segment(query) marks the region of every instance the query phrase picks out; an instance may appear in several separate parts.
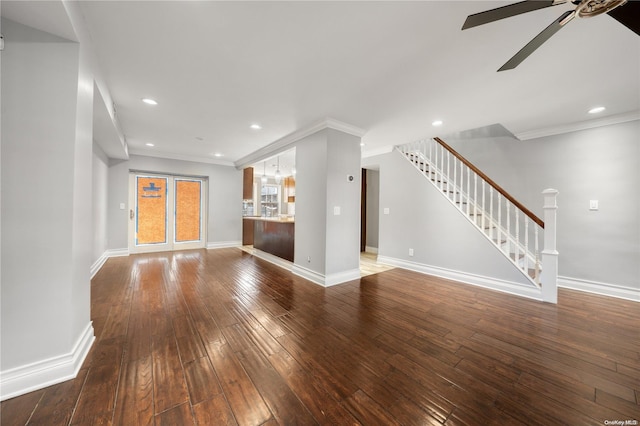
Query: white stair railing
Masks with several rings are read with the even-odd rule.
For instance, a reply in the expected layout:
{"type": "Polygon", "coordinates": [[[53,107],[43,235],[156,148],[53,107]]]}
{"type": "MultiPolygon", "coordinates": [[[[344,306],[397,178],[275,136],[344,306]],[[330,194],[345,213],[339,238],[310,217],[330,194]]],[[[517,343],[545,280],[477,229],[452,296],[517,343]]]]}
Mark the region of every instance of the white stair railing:
{"type": "Polygon", "coordinates": [[[396,147],[454,206],[470,220],[483,235],[499,248],[502,253],[519,269],[528,280],[540,289],[544,301],[557,303],[557,262],[558,254],[555,247],[556,213],[556,198],[558,191],[549,189],[544,191],[545,201],[544,207],[545,215],[544,222],[443,141],[439,138],[427,139],[396,147]],[[541,245],[545,249],[540,253],[541,245]]]}

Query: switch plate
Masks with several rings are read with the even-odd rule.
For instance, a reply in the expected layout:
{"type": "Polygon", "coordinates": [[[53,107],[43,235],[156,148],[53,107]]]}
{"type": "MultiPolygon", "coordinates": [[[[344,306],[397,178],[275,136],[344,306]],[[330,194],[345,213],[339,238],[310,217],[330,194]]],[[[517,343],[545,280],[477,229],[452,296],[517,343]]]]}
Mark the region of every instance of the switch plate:
{"type": "Polygon", "coordinates": [[[336,216],[341,214],[341,211],[340,206],[334,206],[333,211],[334,215],[336,215],[336,216]]]}
{"type": "Polygon", "coordinates": [[[413,248],[409,248],[409,256],[412,256],[410,257],[414,256],[414,250],[413,248]]]}
{"type": "Polygon", "coordinates": [[[590,200],[589,205],[589,210],[593,211],[597,211],[599,208],[599,201],[597,200],[590,200]]]}
{"type": "Polygon", "coordinates": [[[119,206],[120,210],[124,210],[125,208],[125,203],[120,203],[119,206]]]}
{"type": "Polygon", "coordinates": [[[388,215],[390,214],[390,209],[387,207],[383,209],[383,214],[388,215]]]}

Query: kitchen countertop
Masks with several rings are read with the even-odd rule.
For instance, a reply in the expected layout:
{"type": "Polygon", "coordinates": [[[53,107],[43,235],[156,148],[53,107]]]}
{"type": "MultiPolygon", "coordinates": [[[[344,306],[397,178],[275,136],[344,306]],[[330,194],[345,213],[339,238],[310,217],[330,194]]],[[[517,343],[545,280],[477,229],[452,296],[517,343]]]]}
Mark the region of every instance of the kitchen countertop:
{"type": "Polygon", "coordinates": [[[293,223],[295,222],[294,217],[271,217],[251,216],[243,216],[243,219],[255,220],[264,221],[274,222],[285,223],[293,223]]]}

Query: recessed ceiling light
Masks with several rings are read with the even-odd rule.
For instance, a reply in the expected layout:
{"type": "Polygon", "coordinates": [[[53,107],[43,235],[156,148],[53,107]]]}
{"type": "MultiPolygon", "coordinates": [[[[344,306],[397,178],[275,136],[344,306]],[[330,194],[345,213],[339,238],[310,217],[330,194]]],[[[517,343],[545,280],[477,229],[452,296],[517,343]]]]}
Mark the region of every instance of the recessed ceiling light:
{"type": "Polygon", "coordinates": [[[214,156],[217,157],[221,157],[224,155],[221,153],[214,153],[214,156]]]}
{"type": "Polygon", "coordinates": [[[143,98],[142,101],[143,102],[149,105],[157,105],[158,103],[154,99],[148,98],[143,98]]]}
{"type": "Polygon", "coordinates": [[[147,143],[144,145],[151,147],[156,146],[152,143],[147,143]]]}
{"type": "Polygon", "coordinates": [[[598,106],[600,107],[595,107],[589,110],[588,113],[592,114],[596,114],[601,112],[605,110],[606,108],[602,106],[598,106]]]}
{"type": "Polygon", "coordinates": [[[259,130],[263,128],[258,124],[251,124],[250,128],[255,130],[259,130]]]}
{"type": "Polygon", "coordinates": [[[443,123],[443,121],[441,120],[436,120],[432,122],[432,126],[433,126],[437,127],[442,125],[443,123]]]}

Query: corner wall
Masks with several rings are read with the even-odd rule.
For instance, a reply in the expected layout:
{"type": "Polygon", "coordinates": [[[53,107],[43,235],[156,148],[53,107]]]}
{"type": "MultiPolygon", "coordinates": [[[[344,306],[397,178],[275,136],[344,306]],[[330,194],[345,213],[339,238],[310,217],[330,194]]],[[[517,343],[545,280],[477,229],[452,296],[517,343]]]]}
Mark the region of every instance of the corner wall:
{"type": "Polygon", "coordinates": [[[0,371],[2,400],[75,377],[93,341],[93,330],[90,319],[90,290],[89,273],[92,249],[92,196],[91,192],[93,83],[87,51],[80,45],[4,19],[1,26],[5,37],[5,49],[2,53],[2,136],[2,202],[1,331],[2,339],[0,371]]]}

